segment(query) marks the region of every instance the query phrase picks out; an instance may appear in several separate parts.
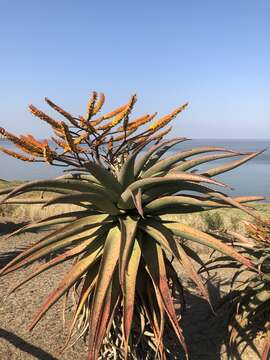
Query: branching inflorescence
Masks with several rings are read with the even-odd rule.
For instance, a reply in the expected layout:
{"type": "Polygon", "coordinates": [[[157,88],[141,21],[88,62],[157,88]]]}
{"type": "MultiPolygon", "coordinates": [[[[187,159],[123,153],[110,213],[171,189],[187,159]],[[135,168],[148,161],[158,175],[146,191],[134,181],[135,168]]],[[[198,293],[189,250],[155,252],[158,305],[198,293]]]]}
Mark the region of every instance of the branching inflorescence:
{"type": "Polygon", "coordinates": [[[103,115],[99,115],[105,101],[105,95],[102,93],[98,94],[94,91],[87,105],[87,111],[85,116],[75,117],[47,98],[45,100],[49,106],[65,118],[65,121],[60,120],[56,120],[30,104],[29,109],[32,114],[51,126],[54,135],[49,139],[41,141],[36,139],[31,135],[22,136],[18,137],[8,132],[4,129],[0,127],[0,132],[3,136],[14,144],[22,153],[12,151],[0,146],[0,150],[7,154],[23,161],[36,162],[43,161],[57,166],[72,166],[76,168],[82,168],[83,164],[91,159],[91,160],[104,163],[113,171],[122,156],[126,156],[131,150],[148,141],[154,141],[158,142],[171,131],[172,127],[167,127],[168,123],[187,107],[187,103],[183,104],[171,113],[155,121],[153,121],[158,113],[142,115],[136,119],[130,120],[130,116],[137,99],[136,95],[131,96],[130,100],[125,104],[110,112],[103,115]],[[152,122],[146,129],[143,129],[143,125],[150,124],[152,122]],[[50,145],[53,141],[54,146],[50,145]]]}

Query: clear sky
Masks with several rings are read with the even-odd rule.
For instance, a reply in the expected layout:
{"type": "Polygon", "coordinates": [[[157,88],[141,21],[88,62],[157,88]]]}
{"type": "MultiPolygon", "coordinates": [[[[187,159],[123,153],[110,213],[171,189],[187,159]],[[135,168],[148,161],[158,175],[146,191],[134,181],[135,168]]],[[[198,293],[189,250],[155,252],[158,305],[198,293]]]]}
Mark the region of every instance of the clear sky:
{"type": "Polygon", "coordinates": [[[191,103],[185,113],[174,121],[174,134],[197,138],[270,138],[270,0],[134,0],[0,0],[0,125],[16,133],[33,133],[41,137],[47,135],[47,127],[27,112],[27,104],[32,103],[43,109],[48,109],[43,100],[45,95],[76,115],[83,114],[89,93],[93,90],[102,91],[107,95],[107,109],[123,104],[134,91],[138,94],[137,113],[158,111],[162,115],[185,101],[191,103]]]}

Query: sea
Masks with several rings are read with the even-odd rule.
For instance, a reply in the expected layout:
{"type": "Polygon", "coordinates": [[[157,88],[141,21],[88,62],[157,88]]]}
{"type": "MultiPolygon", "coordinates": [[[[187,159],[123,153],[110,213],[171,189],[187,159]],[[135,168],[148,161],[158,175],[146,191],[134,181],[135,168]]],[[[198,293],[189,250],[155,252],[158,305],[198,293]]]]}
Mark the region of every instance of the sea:
{"type": "MultiPolygon", "coordinates": [[[[244,152],[257,151],[265,149],[265,151],[257,157],[235,169],[216,177],[219,180],[227,184],[231,189],[226,190],[227,193],[233,196],[258,195],[263,195],[270,198],[270,140],[246,139],[194,139],[182,143],[174,147],[170,154],[179,151],[201,146],[214,146],[223,147],[229,150],[241,151],[244,152]]],[[[10,157],[0,152],[0,179],[11,180],[23,180],[46,179],[53,178],[62,174],[61,168],[54,167],[43,163],[27,163],[10,157]]],[[[229,161],[233,161],[237,158],[231,158],[223,160],[215,160],[210,163],[202,165],[197,169],[204,170],[229,161]]],[[[0,145],[8,148],[12,150],[14,146],[5,140],[0,142],[0,145]]]]}

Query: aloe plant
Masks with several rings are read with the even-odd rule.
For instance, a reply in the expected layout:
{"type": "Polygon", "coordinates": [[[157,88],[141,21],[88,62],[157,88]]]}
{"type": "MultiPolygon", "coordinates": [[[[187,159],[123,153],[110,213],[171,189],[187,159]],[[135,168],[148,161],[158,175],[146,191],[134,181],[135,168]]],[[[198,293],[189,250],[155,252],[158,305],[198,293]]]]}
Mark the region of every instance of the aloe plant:
{"type": "MultiPolygon", "coordinates": [[[[60,140],[56,140],[63,151],[59,153],[50,147],[48,141],[40,142],[29,135],[20,138],[2,130],[6,137],[26,153],[31,153],[30,161],[45,161],[57,165],[62,164],[71,166],[70,171],[57,179],[34,181],[1,192],[4,197],[1,202],[7,202],[23,194],[40,191],[56,194],[43,202],[45,207],[61,204],[71,204],[79,207],[67,213],[61,212],[26,226],[13,234],[35,229],[51,229],[50,234],[45,236],[37,243],[20,254],[1,270],[2,277],[50,254],[50,260],[42,264],[24,280],[11,288],[9,294],[43,272],[67,260],[74,259],[70,270],[40,308],[29,326],[30,331],[53,305],[73,288],[79,294],[70,325],[67,343],[74,341],[89,330],[89,360],[96,360],[107,348],[109,343],[121,339],[115,348],[118,358],[127,358],[128,354],[137,356],[141,345],[158,358],[165,359],[168,350],[164,340],[164,328],[166,324],[173,329],[184,351],[188,352],[178,315],[174,307],[174,292],[182,293],[182,285],[177,272],[177,265],[181,266],[196,285],[202,296],[209,302],[209,296],[201,278],[195,269],[194,262],[202,263],[201,259],[183,240],[187,239],[214,249],[253,269],[252,262],[228,245],[208,234],[177,221],[166,220],[162,215],[189,213],[223,207],[237,207],[248,213],[253,214],[246,202],[263,199],[260,197],[230,197],[211,186],[226,189],[226,185],[212,178],[238,166],[259,154],[257,153],[242,154],[219,147],[200,147],[178,152],[164,158],[166,152],[187,139],[185,137],[161,142],[163,135],[155,134],[182,110],[183,106],[155,123],[138,135],[129,136],[128,131],[136,130],[148,120],[142,119],[130,122],[129,115],[134,102],[134,97],[127,105],[96,120],[91,118],[101,109],[93,99],[89,102],[87,115],[83,118],[75,118],[50,101],[47,102],[71,122],[71,128],[65,122],[58,122],[32,107],[31,111],[50,124],[60,140]],[[201,173],[194,171],[198,165],[219,159],[231,157],[241,157],[227,164],[215,167],[201,173]],[[100,122],[110,117],[114,119],[100,128],[100,122]],[[110,136],[109,147],[105,136],[110,136]],[[122,120],[123,125],[114,130],[122,120]]],[[[11,154],[22,159],[22,155],[11,154]]]]}
{"type": "MultiPolygon", "coordinates": [[[[231,355],[240,354],[247,346],[263,360],[269,359],[270,341],[270,221],[260,219],[254,224],[248,222],[244,222],[248,233],[245,235],[229,231],[230,241],[234,240],[234,245],[245,255],[252,259],[254,264],[256,264],[260,271],[259,273],[252,269],[242,268],[236,264],[231,264],[237,268],[235,276],[233,278],[233,291],[228,297],[224,299],[223,303],[227,303],[229,299],[230,309],[228,323],[228,348],[231,355]],[[258,336],[263,340],[258,343],[258,336]]],[[[224,258],[215,260],[225,264],[224,258]]]]}

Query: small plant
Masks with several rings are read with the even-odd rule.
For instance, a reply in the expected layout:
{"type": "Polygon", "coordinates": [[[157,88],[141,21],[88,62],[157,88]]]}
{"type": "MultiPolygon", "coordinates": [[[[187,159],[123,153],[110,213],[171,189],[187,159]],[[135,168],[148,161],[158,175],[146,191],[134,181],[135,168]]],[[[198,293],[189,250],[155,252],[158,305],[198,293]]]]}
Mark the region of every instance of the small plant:
{"type": "MultiPolygon", "coordinates": [[[[259,272],[254,269],[240,266],[239,263],[230,260],[230,267],[237,269],[231,283],[232,291],[222,301],[222,305],[229,304],[228,334],[228,349],[233,359],[235,354],[241,354],[248,345],[262,360],[267,360],[269,355],[270,343],[270,221],[257,219],[256,223],[244,222],[247,231],[247,235],[243,235],[229,230],[223,239],[233,243],[236,248],[244,255],[252,259],[253,263],[257,265],[259,272]],[[259,337],[264,339],[260,350],[256,345],[255,338],[258,342],[259,337]]],[[[228,264],[228,257],[222,257],[209,261],[207,265],[208,269],[221,269],[228,264]]]]}
{"type": "Polygon", "coordinates": [[[202,296],[209,301],[209,296],[201,278],[196,271],[192,261],[201,262],[197,254],[182,241],[186,239],[215,249],[249,267],[253,267],[252,262],[229,246],[210,235],[182,223],[163,219],[163,214],[188,213],[223,207],[237,207],[248,213],[254,213],[243,203],[262,199],[262,197],[240,197],[232,198],[210,186],[227,187],[212,177],[241,165],[259,153],[242,154],[219,147],[201,147],[187,150],[162,158],[166,151],[187,139],[181,138],[165,141],[160,141],[171,128],[159,131],[185,108],[186,104],[160,119],[143,131],[136,133],[144,124],[152,120],[153,115],[146,115],[130,122],[130,114],[136,99],[134,95],[126,105],[104,115],[96,117],[104,102],[104,95],[94,93],[88,105],[86,117],[74,117],[46,98],[47,103],[67,119],[71,124],[53,119],[31,105],[30,110],[36,116],[50,124],[55,135],[51,139],[57,145],[56,149],[52,148],[48,140],[38,141],[30,135],[18,137],[2,129],[2,133],[28,156],[2,148],[4,152],[19,159],[29,161],[45,161],[51,164],[68,167],[68,173],[56,179],[35,181],[1,192],[5,195],[3,202],[23,194],[40,191],[57,194],[52,198],[45,200],[44,207],[59,204],[71,204],[79,206],[78,210],[54,215],[22,228],[13,234],[40,228],[53,229],[50,233],[15,258],[0,271],[2,276],[19,269],[49,255],[51,260],[38,266],[23,282],[13,285],[9,294],[39,274],[69,259],[74,260],[69,272],[37,312],[29,327],[31,331],[54,303],[73,289],[77,302],[69,329],[67,343],[75,341],[89,330],[89,360],[95,360],[108,349],[108,342],[113,346],[118,359],[134,356],[141,357],[140,348],[159,359],[166,359],[167,348],[164,342],[164,326],[169,324],[174,331],[185,352],[188,351],[173,301],[175,290],[182,294],[182,284],[171,261],[172,256],[197,286],[202,296]],[[196,166],[213,160],[241,156],[238,160],[208,170],[201,174],[191,172],[196,166]],[[149,148],[150,141],[155,143],[149,148]]]}
{"type": "Polygon", "coordinates": [[[223,228],[224,230],[224,222],[222,216],[218,213],[214,213],[206,212],[204,215],[203,219],[205,222],[207,226],[207,231],[222,231],[223,228]]]}
{"type": "Polygon", "coordinates": [[[269,355],[270,343],[270,220],[266,221],[259,221],[255,224],[245,222],[247,233],[247,237],[237,236],[238,244],[245,249],[245,253],[251,257],[258,266],[260,273],[255,272],[250,269],[239,270],[237,276],[243,275],[243,270],[246,274],[243,283],[236,290],[232,303],[231,316],[229,322],[229,342],[230,348],[237,351],[241,342],[251,346],[257,353],[256,346],[253,342],[259,335],[265,338],[260,350],[262,360],[267,360],[269,355]]]}

